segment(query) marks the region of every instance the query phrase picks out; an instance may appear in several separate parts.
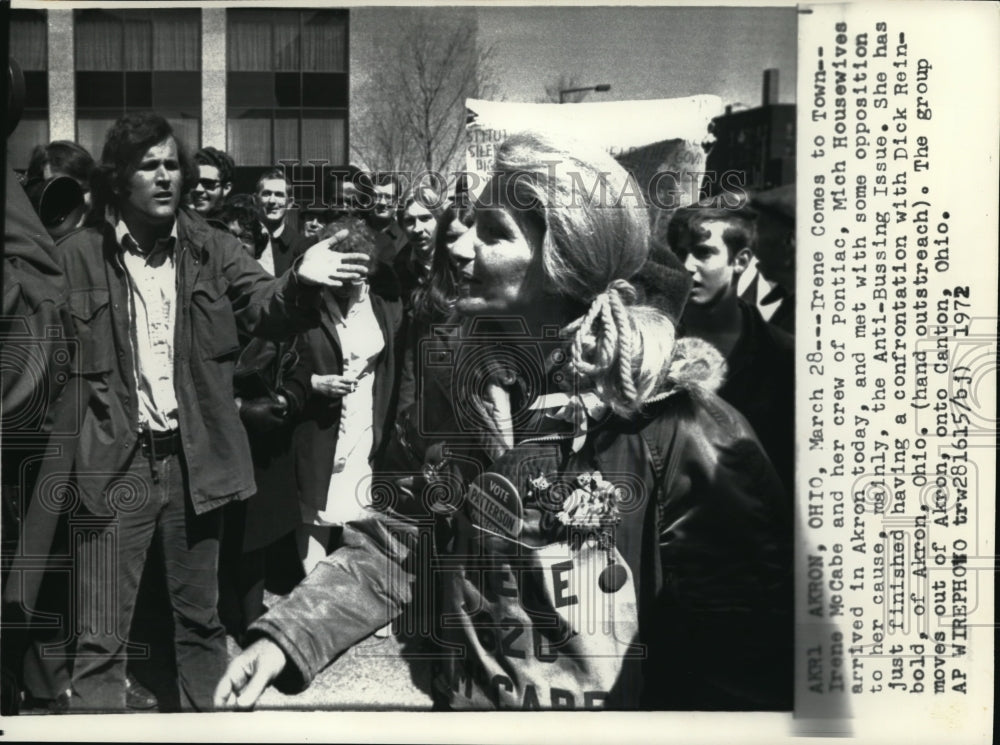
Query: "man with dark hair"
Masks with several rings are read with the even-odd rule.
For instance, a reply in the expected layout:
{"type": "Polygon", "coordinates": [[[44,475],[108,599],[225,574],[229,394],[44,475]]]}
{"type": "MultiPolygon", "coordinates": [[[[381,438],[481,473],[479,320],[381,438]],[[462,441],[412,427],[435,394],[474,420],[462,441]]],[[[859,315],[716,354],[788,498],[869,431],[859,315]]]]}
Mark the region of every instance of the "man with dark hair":
{"type": "Polygon", "coordinates": [[[366,221],[376,232],[376,260],[391,264],[397,255],[404,249],[408,242],[407,233],[396,220],[396,212],[399,199],[399,186],[396,180],[387,174],[375,174],[373,185],[374,202],[366,221]]]}
{"type": "Polygon", "coordinates": [[[290,188],[284,170],[276,167],[267,170],[258,179],[255,192],[263,223],[268,235],[268,243],[258,260],[265,269],[275,275],[281,274],[314,242],[304,237],[287,222],[287,213],[291,197],[290,188]]]}
{"type": "Polygon", "coordinates": [[[317,207],[306,206],[300,210],[299,216],[302,227],[302,232],[305,238],[312,240],[317,240],[325,227],[336,220],[339,215],[338,210],[333,209],[321,206],[317,207]]]}
{"type": "Polygon", "coordinates": [[[402,199],[397,212],[397,223],[402,229],[407,239],[406,245],[397,253],[392,265],[400,281],[404,305],[408,310],[411,306],[413,292],[429,280],[434,252],[433,236],[437,219],[441,212],[441,197],[428,186],[420,186],[407,192],[402,199]]]}
{"type": "Polygon", "coordinates": [[[95,165],[93,157],[85,148],[72,141],[54,141],[45,145],[37,145],[33,150],[24,180],[24,187],[47,232],[54,238],[58,239],[84,223],[91,205],[90,180],[95,165]]]}
{"type": "Polygon", "coordinates": [[[375,259],[380,262],[392,264],[396,256],[408,244],[407,236],[396,220],[396,213],[398,184],[392,173],[364,171],[354,165],[330,169],[328,182],[334,205],[362,218],[376,234],[375,259]]]}
{"type": "Polygon", "coordinates": [[[764,320],[757,309],[738,298],[735,281],[750,263],[756,243],[756,214],[748,208],[726,209],[701,204],[678,209],[672,217],[667,230],[667,240],[692,277],[692,289],[681,319],[681,330],[684,335],[702,338],[714,345],[725,357],[728,369],[727,379],[717,393],[746,417],[754,429],[789,493],[793,487],[794,459],[794,362],[792,337],[764,320]]]}
{"type": "Polygon", "coordinates": [[[84,192],[86,204],[90,205],[90,179],[95,166],[93,156],[84,148],[75,142],[58,140],[44,145],[37,145],[33,150],[25,176],[25,182],[29,183],[38,180],[47,181],[55,176],[64,175],[76,180],[84,192]]]}
{"type": "Polygon", "coordinates": [[[122,710],[125,705],[125,655],[138,584],[155,534],[173,613],[175,656],[182,709],[209,709],[213,684],[226,662],[225,634],[216,609],[220,506],[255,493],[249,448],[233,399],[233,362],[239,349],[237,329],[278,340],[317,323],[318,285],[336,286],[364,273],[363,258],[331,252],[327,242],[305,253],[292,270],[276,280],[266,273],[231,235],[209,228],[194,212],[179,206],[197,178],[196,168],[164,117],[151,112],[122,116],[109,131],[95,182],[95,198],[106,219],[97,225],[74,233],[60,244],[60,257],[70,290],[69,305],[79,345],[77,370],[83,406],[68,487],[80,499],[80,516],[86,523],[75,560],[80,633],[73,670],[71,708],[82,710],[122,710]]]}
{"type": "Polygon", "coordinates": [[[249,254],[256,259],[261,255],[267,246],[269,240],[267,232],[259,218],[259,210],[254,196],[249,194],[232,194],[226,198],[218,215],[218,219],[233,236],[237,237],[249,254]]]}
{"type": "MultiPolygon", "coordinates": [[[[232,189],[232,181],[235,164],[230,155],[223,151],[210,146],[199,149],[193,156],[199,170],[198,179],[191,192],[191,207],[209,221],[216,219],[225,199],[232,189]]],[[[217,227],[225,229],[221,224],[217,227]]]]}

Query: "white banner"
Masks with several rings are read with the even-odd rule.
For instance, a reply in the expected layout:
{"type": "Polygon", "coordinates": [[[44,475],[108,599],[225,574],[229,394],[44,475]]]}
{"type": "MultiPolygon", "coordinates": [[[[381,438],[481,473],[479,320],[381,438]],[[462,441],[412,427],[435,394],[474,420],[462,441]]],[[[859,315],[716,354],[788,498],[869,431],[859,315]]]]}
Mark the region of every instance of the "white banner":
{"type": "MultiPolygon", "coordinates": [[[[655,173],[666,171],[677,173],[680,182],[675,188],[690,187],[691,174],[699,174],[705,171],[706,148],[711,142],[709,127],[712,118],[723,113],[722,98],[712,95],[701,95],[686,98],[561,104],[537,104],[467,99],[467,136],[466,169],[478,176],[481,185],[492,166],[496,147],[512,133],[528,129],[548,133],[606,150],[632,172],[644,194],[655,173]]],[[[683,188],[688,202],[691,198],[692,188],[683,188]]],[[[666,204],[668,195],[660,195],[666,204]]]]}

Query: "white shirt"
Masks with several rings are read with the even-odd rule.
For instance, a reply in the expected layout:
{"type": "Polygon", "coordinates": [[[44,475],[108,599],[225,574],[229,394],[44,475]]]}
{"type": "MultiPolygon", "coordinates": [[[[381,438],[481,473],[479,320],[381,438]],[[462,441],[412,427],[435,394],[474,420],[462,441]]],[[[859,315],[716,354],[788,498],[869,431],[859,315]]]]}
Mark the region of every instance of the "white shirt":
{"type": "Polygon", "coordinates": [[[265,231],[268,236],[268,241],[266,246],[260,257],[256,260],[270,275],[275,276],[275,267],[274,258],[273,241],[280,237],[285,227],[285,223],[283,221],[273,234],[264,226],[265,231]]]}
{"type": "Polygon", "coordinates": [[[158,241],[148,256],[141,253],[138,244],[130,234],[124,221],[118,220],[115,224],[116,237],[122,249],[123,262],[128,276],[130,317],[134,330],[135,354],[134,363],[139,402],[139,424],[156,431],[165,431],[177,428],[177,402],[174,387],[174,333],[177,297],[175,261],[175,248],[177,241],[177,229],[175,220],[168,238],[158,241]]]}
{"type": "Polygon", "coordinates": [[[370,515],[366,507],[370,502],[371,468],[368,459],[373,443],[374,371],[379,356],[384,348],[385,340],[371,304],[367,285],[361,285],[356,297],[352,298],[345,316],[335,301],[328,305],[335,323],[343,352],[343,375],[357,380],[357,385],[353,392],[343,398],[333,470],[328,487],[326,504],[322,511],[302,504],[302,514],[305,523],[324,525],[339,525],[351,520],[370,515]]]}
{"type": "Polygon", "coordinates": [[[756,278],[757,283],[755,303],[761,315],[765,321],[769,321],[781,305],[783,298],[772,299],[767,305],[762,302],[779,283],[768,281],[759,271],[757,258],[753,257],[746,270],[741,273],[737,281],[737,294],[741,297],[748,291],[756,278]]]}

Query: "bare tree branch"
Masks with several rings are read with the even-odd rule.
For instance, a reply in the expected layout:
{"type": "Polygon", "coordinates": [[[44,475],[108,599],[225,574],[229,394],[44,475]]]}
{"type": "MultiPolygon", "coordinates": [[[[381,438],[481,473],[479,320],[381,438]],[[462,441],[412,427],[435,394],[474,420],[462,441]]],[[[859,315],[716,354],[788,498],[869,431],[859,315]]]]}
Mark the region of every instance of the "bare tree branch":
{"type": "Polygon", "coordinates": [[[364,98],[369,102],[356,114],[351,143],[352,154],[369,167],[417,172],[423,170],[448,171],[461,169],[465,127],[465,99],[495,96],[497,90],[493,68],[493,49],[478,47],[476,21],[471,16],[457,17],[443,9],[428,8],[415,11],[405,31],[406,37],[382,56],[382,62],[369,77],[364,98]]]}

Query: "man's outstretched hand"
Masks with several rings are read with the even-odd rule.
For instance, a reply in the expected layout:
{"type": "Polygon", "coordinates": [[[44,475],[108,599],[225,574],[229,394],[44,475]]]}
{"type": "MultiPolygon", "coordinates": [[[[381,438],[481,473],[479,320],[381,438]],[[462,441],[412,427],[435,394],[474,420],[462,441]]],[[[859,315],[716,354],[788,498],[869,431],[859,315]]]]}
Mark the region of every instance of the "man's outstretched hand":
{"type": "Polygon", "coordinates": [[[269,684],[281,673],[286,664],[286,656],[279,646],[269,639],[260,639],[252,644],[231,661],[225,673],[215,689],[213,701],[215,709],[234,709],[247,710],[253,707],[269,684]]]}
{"type": "Polygon", "coordinates": [[[335,247],[349,236],[348,230],[341,230],[333,236],[315,244],[306,250],[301,261],[296,269],[296,276],[305,283],[337,287],[354,282],[361,282],[367,277],[369,258],[367,254],[359,253],[339,253],[335,247]]]}

